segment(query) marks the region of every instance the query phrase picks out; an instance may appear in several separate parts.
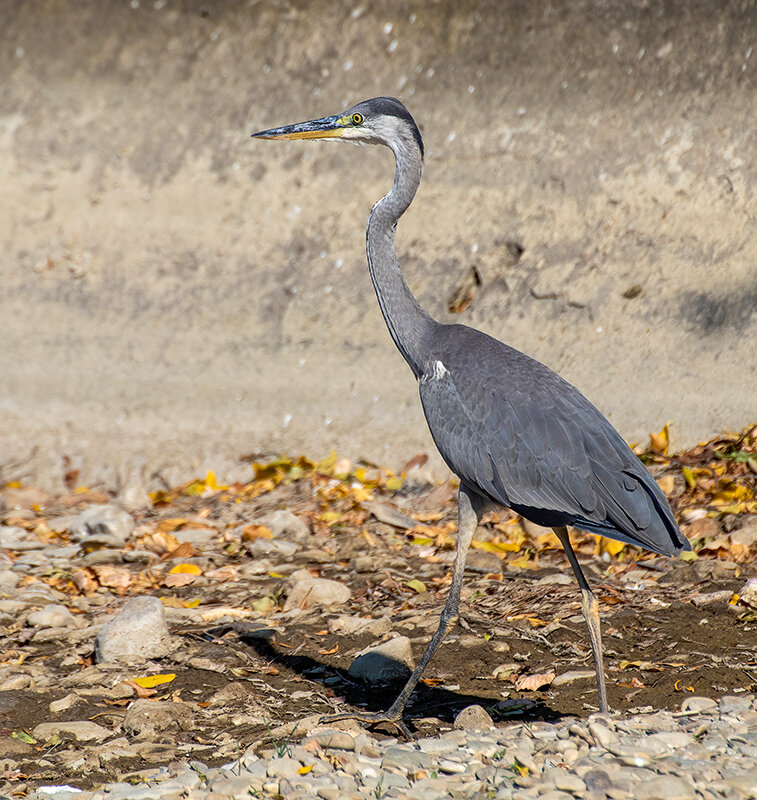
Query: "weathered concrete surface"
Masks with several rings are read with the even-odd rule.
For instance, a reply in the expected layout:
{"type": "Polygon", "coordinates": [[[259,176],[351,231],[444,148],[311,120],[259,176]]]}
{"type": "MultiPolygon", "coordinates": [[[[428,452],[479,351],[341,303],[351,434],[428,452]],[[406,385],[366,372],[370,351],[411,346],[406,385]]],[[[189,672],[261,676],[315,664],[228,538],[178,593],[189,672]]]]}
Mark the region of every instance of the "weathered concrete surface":
{"type": "Polygon", "coordinates": [[[252,452],[338,452],[393,463],[431,448],[411,375],[383,327],[365,267],[363,227],[371,205],[391,184],[392,156],[376,148],[250,141],[251,130],[333,112],[374,94],[401,95],[421,123],[427,145],[425,181],[398,234],[398,249],[414,291],[437,318],[474,323],[548,363],[580,387],[631,440],[670,419],[678,445],[754,420],[757,365],[757,235],[755,231],[757,16],[756,3],[532,2],[349,3],[195,2],[70,3],[6,2],[0,34],[0,309],[2,321],[0,475],[59,483],[64,453],[85,480],[125,481],[133,471],[174,479],[211,466],[230,477],[241,469],[237,456],[252,452]],[[445,311],[448,298],[474,265],[484,281],[469,309],[456,316],[445,311]],[[514,265],[508,241],[525,248],[514,265]]]}

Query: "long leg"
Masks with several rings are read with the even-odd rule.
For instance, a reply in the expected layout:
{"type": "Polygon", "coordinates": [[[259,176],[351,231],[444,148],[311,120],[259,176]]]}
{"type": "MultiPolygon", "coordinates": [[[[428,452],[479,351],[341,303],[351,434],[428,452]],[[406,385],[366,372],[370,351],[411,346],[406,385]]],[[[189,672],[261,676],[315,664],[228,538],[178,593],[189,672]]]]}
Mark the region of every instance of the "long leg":
{"type": "Polygon", "coordinates": [[[469,548],[485,506],[485,501],[461,484],[458,496],[458,526],[457,547],[450,589],[440,619],[438,627],[411,676],[388,711],[375,713],[355,712],[344,712],[322,718],[321,722],[329,722],[347,719],[355,719],[368,723],[392,723],[409,736],[402,720],[404,710],[416,685],[422,676],[425,669],[445,637],[457,622],[465,563],[469,548]]]}
{"type": "Polygon", "coordinates": [[[599,606],[597,599],[591,590],[585,578],[571,544],[567,527],[555,527],[554,531],[563,546],[582,593],[582,612],[588,627],[592,651],[594,659],[600,712],[605,714],[610,712],[607,698],[600,627],[599,606]]]}

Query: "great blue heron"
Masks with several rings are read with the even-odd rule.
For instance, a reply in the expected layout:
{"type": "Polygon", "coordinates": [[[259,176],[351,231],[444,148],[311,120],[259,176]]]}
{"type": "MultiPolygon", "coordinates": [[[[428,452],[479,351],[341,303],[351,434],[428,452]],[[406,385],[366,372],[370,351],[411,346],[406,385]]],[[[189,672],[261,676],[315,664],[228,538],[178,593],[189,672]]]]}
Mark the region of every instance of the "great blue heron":
{"type": "Polygon", "coordinates": [[[482,332],[463,325],[438,323],[421,308],[403,278],[394,247],[395,226],[413,199],[421,179],[424,149],[419,129],[405,106],[395,98],[379,97],[359,103],[340,114],[255,133],[257,139],[336,139],[350,142],[387,145],[395,153],[396,169],[392,190],[374,205],[367,224],[367,259],[378,302],[392,338],[418,381],[422,405],[433,440],[449,468],[459,477],[457,549],[450,590],[437,629],[406,685],[387,713],[337,715],[329,719],[354,717],[369,722],[391,722],[403,728],[402,716],[410,695],[439,645],[457,621],[465,559],[483,512],[492,505],[506,506],[537,525],[552,527],[563,547],[582,592],[582,609],[589,631],[595,666],[600,712],[609,712],[603,665],[598,602],[587,583],[570,542],[568,525],[671,556],[691,547],[679,529],[667,501],[654,479],[604,416],[579,391],[541,363],[482,332]]]}

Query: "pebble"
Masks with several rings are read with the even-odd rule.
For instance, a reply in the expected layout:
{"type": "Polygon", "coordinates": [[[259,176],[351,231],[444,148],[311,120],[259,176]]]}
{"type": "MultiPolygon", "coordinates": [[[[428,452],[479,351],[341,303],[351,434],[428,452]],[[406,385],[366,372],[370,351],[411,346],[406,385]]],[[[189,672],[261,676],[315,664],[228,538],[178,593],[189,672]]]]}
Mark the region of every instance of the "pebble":
{"type": "Polygon", "coordinates": [[[27,623],[32,626],[37,627],[52,628],[72,626],[76,625],[75,617],[71,613],[64,605],[58,604],[46,604],[41,610],[30,613],[27,618],[27,623]]]}
{"type": "Polygon", "coordinates": [[[348,669],[348,673],[350,677],[367,682],[385,683],[407,679],[414,666],[414,662],[410,640],[406,637],[400,636],[367,649],[357,656],[348,669]]]}
{"type": "Polygon", "coordinates": [[[481,705],[472,705],[463,709],[457,716],[454,723],[454,728],[458,729],[474,731],[485,730],[493,727],[493,720],[486,710],[481,705]]]}
{"type": "MultiPolygon", "coordinates": [[[[757,792],[757,772],[754,755],[739,748],[757,746],[757,706],[752,694],[721,698],[720,704],[704,704],[709,714],[704,724],[697,717],[698,698],[685,698],[682,711],[583,719],[565,718],[552,722],[509,722],[477,732],[461,728],[415,741],[380,740],[361,733],[314,727],[316,715],[300,728],[310,733],[299,743],[297,736],[274,728],[275,739],[289,741],[287,752],[279,755],[273,749],[258,755],[253,748],[221,768],[179,762],[142,771],[142,783],[114,783],[96,790],[76,793],[77,800],[223,800],[280,795],[292,800],[373,800],[378,797],[417,800],[492,798],[499,800],[688,800],[718,800],[753,800],[757,792]]],[[[100,759],[138,756],[158,764],[171,758],[171,745],[139,741],[146,719],[170,738],[175,730],[192,730],[195,713],[187,704],[135,700],[121,724],[124,731],[138,736],[132,743],[91,722],[43,723],[32,732],[41,743],[55,734],[88,740],[100,759]]],[[[31,800],[53,797],[68,798],[69,786],[39,788],[26,796],[31,800]]],[[[83,753],[67,751],[66,762],[72,770],[84,768],[83,753]]],[[[473,706],[463,711],[473,714],[473,706]]]]}
{"type": "Polygon", "coordinates": [[[123,545],[126,541],[134,528],[134,521],[130,514],[117,506],[110,504],[91,506],[71,519],[68,525],[68,529],[73,541],[80,541],[84,538],[102,536],[108,541],[116,541],[123,545]]]}
{"type": "Polygon", "coordinates": [[[33,730],[33,737],[40,742],[46,742],[55,735],[67,734],[79,741],[102,741],[112,735],[111,731],[93,722],[85,720],[80,721],[39,723],[33,730]]]}
{"type": "Polygon", "coordinates": [[[168,636],[163,605],[157,597],[133,597],[116,616],[98,632],[95,642],[95,658],[98,663],[116,661],[120,658],[128,657],[132,659],[145,660],[164,655],[168,636]]]}
{"type": "MultiPolygon", "coordinates": [[[[346,603],[351,598],[351,591],[347,585],[330,579],[310,577],[298,580],[290,587],[283,610],[302,609],[339,605],[346,603]]],[[[274,540],[255,540],[259,541],[276,541],[274,540]]]]}

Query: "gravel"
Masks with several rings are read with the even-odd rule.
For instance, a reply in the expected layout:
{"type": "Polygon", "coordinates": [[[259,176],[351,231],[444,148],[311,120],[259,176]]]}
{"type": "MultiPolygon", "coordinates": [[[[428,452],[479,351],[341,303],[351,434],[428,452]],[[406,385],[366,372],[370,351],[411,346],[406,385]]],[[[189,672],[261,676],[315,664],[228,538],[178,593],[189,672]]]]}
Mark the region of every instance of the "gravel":
{"type": "MultiPolygon", "coordinates": [[[[198,761],[187,760],[130,774],[128,781],[110,783],[94,791],[78,791],[67,785],[41,787],[26,796],[30,800],[77,798],[81,800],[213,800],[258,797],[315,798],[340,800],[383,797],[434,800],[445,798],[494,798],[498,800],[570,800],[584,797],[599,800],[682,800],[726,798],[748,800],[757,796],[757,776],[754,753],[757,742],[757,704],[753,695],[722,698],[717,708],[691,696],[679,711],[626,715],[594,715],[584,720],[567,717],[555,722],[511,723],[481,731],[459,729],[417,741],[382,740],[369,733],[311,726],[301,742],[290,736],[277,741],[273,751],[253,746],[222,767],[212,768],[198,761]],[[565,755],[573,750],[576,754],[567,764],[565,755]]],[[[100,740],[108,732],[91,722],[46,724],[44,736],[66,733],[100,740]]],[[[96,745],[101,759],[130,747],[124,738],[96,745]]],[[[131,706],[141,714],[158,704],[139,699],[131,706]]],[[[173,723],[182,719],[177,710],[173,723]]]]}

